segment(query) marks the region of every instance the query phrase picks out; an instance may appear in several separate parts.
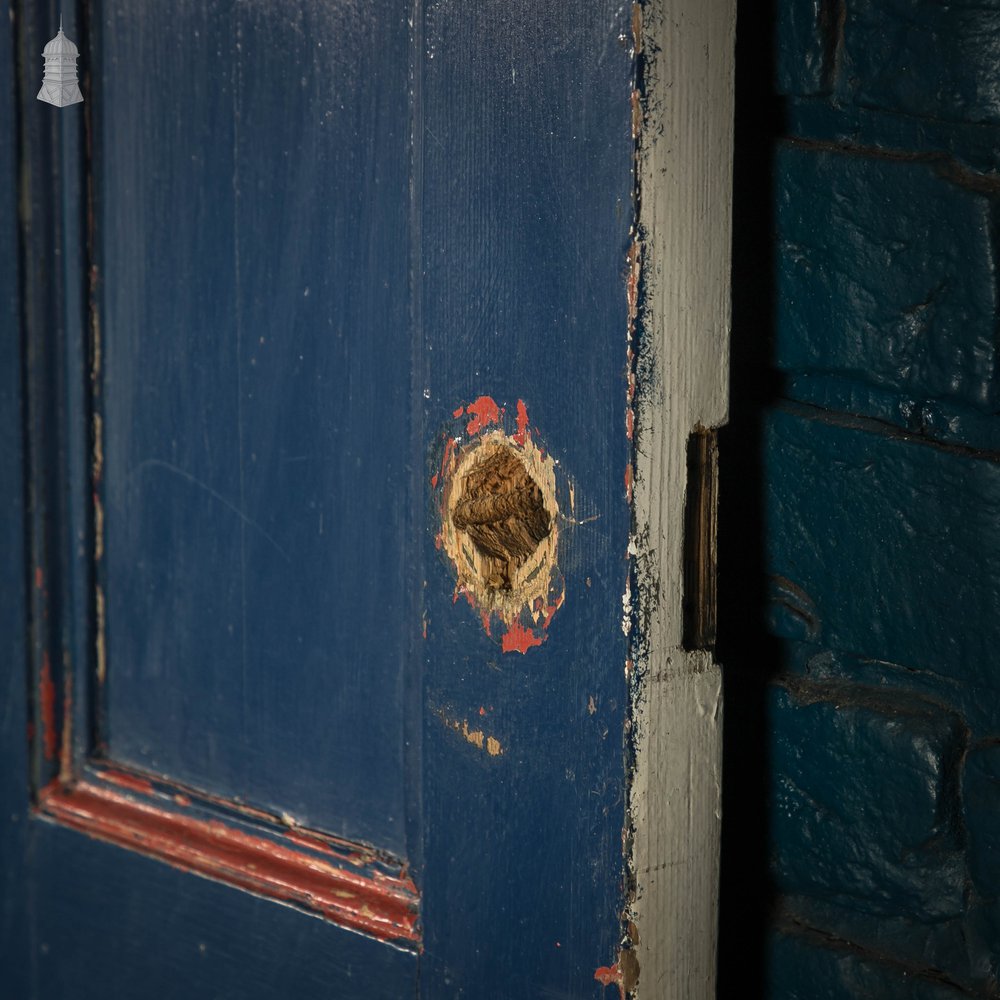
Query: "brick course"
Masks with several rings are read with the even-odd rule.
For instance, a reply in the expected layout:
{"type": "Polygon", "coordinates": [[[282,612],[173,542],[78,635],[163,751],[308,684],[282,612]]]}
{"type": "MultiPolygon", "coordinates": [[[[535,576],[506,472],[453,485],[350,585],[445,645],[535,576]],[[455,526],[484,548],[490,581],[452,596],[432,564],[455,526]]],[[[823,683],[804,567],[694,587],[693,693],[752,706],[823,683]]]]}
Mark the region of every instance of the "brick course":
{"type": "MultiPolygon", "coordinates": [[[[766,714],[769,865],[776,906],[766,950],[766,995],[771,998],[918,998],[922,1000],[1000,996],[1000,407],[1000,292],[997,281],[1000,211],[1000,0],[776,0],[772,76],[781,126],[772,146],[771,369],[781,374],[780,397],[763,413],[763,571],[767,574],[768,630],[776,643],[766,714]]],[[[739,9],[742,23],[760,13],[749,0],[739,9]]],[[[759,336],[736,325],[734,336],[759,336]]]]}

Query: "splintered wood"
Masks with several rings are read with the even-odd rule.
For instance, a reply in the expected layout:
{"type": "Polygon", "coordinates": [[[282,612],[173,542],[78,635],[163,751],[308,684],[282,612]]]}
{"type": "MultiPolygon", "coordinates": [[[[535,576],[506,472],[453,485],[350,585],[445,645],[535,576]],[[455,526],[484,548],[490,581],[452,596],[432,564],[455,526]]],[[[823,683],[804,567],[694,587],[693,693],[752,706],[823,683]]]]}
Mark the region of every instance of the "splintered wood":
{"type": "Polygon", "coordinates": [[[564,598],[564,581],[556,562],[559,508],[556,499],[555,462],[532,440],[523,403],[519,403],[517,430],[512,435],[499,430],[479,434],[464,450],[447,447],[439,479],[441,490],[441,528],[438,541],[456,574],[456,599],[461,594],[480,615],[485,631],[500,642],[504,652],[524,652],[545,642],[548,626],[564,598]]]}
{"type": "Polygon", "coordinates": [[[539,486],[531,477],[521,460],[507,448],[500,447],[475,464],[466,476],[462,493],[452,514],[452,520],[456,528],[467,533],[476,548],[485,558],[481,564],[484,585],[488,588],[510,590],[517,571],[550,533],[551,519],[545,506],[539,486]]]}

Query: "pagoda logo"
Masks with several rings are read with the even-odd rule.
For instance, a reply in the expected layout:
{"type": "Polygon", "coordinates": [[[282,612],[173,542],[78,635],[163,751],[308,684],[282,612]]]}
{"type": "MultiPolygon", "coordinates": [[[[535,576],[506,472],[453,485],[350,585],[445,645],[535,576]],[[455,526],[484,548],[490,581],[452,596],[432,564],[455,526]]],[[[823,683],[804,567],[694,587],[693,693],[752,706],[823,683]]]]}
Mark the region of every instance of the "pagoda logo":
{"type": "Polygon", "coordinates": [[[46,44],[43,50],[44,66],[44,74],[42,86],[37,96],[38,100],[62,107],[82,102],[83,98],[78,84],[77,67],[78,50],[75,44],[64,35],[61,16],[58,34],[46,44]]]}

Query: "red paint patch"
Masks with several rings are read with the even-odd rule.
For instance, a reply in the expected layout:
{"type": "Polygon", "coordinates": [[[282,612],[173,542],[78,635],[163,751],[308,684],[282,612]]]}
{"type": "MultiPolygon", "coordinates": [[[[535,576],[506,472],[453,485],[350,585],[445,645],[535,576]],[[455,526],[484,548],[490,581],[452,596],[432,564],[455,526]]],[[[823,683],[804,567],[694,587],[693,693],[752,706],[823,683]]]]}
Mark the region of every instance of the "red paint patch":
{"type": "Polygon", "coordinates": [[[63,725],[60,764],[60,778],[64,781],[70,780],[72,776],[72,749],[73,689],[73,676],[67,661],[66,665],[67,669],[64,678],[63,717],[63,725]]]}
{"type": "Polygon", "coordinates": [[[436,488],[440,480],[445,474],[455,442],[454,438],[447,438],[439,472],[434,474],[431,479],[432,488],[436,488]]]}
{"type": "Polygon", "coordinates": [[[456,420],[461,417],[465,411],[464,407],[459,407],[453,412],[453,416],[456,420]]]}
{"type": "Polygon", "coordinates": [[[525,655],[530,648],[539,646],[545,641],[546,635],[539,636],[533,631],[524,627],[518,622],[514,622],[502,639],[502,652],[506,653],[515,651],[525,655]]]}
{"type": "Polygon", "coordinates": [[[152,796],[156,794],[155,790],[150,781],[142,777],[125,772],[114,770],[103,770],[100,775],[109,782],[122,788],[142,794],[152,796]]]}
{"type": "Polygon", "coordinates": [[[549,605],[545,611],[545,615],[542,627],[547,629],[555,613],[563,604],[565,599],[565,590],[559,596],[554,603],[549,605]]]}
{"type": "Polygon", "coordinates": [[[595,972],[594,979],[600,983],[605,987],[613,985],[617,985],[619,992],[620,1000],[626,1000],[626,990],[622,971],[617,963],[609,967],[599,967],[595,972]]]}
{"type": "Polygon", "coordinates": [[[516,416],[517,431],[514,436],[514,440],[521,446],[524,446],[528,429],[528,416],[526,407],[522,399],[518,399],[517,404],[517,418],[516,416]]]}
{"type": "Polygon", "coordinates": [[[56,728],[56,701],[55,686],[52,679],[49,655],[45,651],[39,679],[39,701],[43,733],[44,757],[50,761],[55,760],[58,752],[58,734],[56,728]]]}
{"type": "Polygon", "coordinates": [[[465,412],[472,417],[467,426],[467,434],[474,435],[492,423],[499,423],[501,411],[497,404],[491,397],[482,396],[466,407],[465,412]]]}
{"type": "Polygon", "coordinates": [[[44,578],[43,571],[41,567],[37,567],[35,571],[35,587],[40,590],[43,588],[44,582],[44,578]]]}
{"type": "Polygon", "coordinates": [[[333,922],[387,941],[419,943],[418,910],[420,896],[404,869],[390,874],[372,869],[362,853],[357,856],[363,863],[353,870],[282,843],[235,829],[217,820],[196,819],[159,808],[151,803],[139,802],[106,788],[82,782],[70,789],[54,782],[40,791],[39,811],[67,827],[161,860],[182,870],[195,872],[266,897],[286,901],[333,922]]]}
{"type": "Polygon", "coordinates": [[[607,967],[600,967],[594,971],[594,979],[605,987],[611,985],[619,984],[621,981],[621,976],[617,964],[607,967]]]}
{"type": "Polygon", "coordinates": [[[633,495],[633,468],[631,462],[626,466],[624,480],[627,500],[631,503],[633,495]]]}

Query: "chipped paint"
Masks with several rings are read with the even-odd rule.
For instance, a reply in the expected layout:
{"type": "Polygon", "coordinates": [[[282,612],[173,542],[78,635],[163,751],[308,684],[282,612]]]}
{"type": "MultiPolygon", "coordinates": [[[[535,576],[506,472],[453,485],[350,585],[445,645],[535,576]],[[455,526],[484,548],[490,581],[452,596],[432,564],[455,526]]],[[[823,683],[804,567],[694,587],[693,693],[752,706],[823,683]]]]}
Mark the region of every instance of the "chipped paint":
{"type": "Polygon", "coordinates": [[[95,560],[99,561],[102,559],[104,551],[104,518],[103,505],[99,494],[96,489],[93,493],[94,529],[94,550],[95,560]]]}
{"type": "Polygon", "coordinates": [[[105,634],[106,628],[105,599],[103,589],[99,584],[95,588],[96,641],[96,672],[99,685],[103,685],[106,678],[106,655],[105,634]]]}
{"type": "Polygon", "coordinates": [[[100,413],[96,412],[93,415],[93,443],[92,466],[92,474],[95,484],[100,482],[102,478],[104,457],[103,456],[103,421],[100,413]]]}
{"type": "Polygon", "coordinates": [[[516,621],[510,625],[507,632],[503,635],[501,644],[503,652],[517,652],[525,654],[530,648],[541,645],[544,640],[544,636],[539,636],[532,630],[524,627],[516,621]]]}
{"type": "Polygon", "coordinates": [[[506,410],[489,397],[481,396],[473,403],[452,411],[456,421],[472,416],[463,429],[474,438],[463,446],[462,433],[447,434],[439,471],[430,480],[439,493],[440,526],[434,543],[447,557],[457,578],[453,603],[462,595],[480,619],[484,632],[500,643],[503,652],[525,652],[544,643],[549,625],[565,596],[565,583],[556,561],[560,514],[556,494],[555,463],[531,434],[525,401],[518,399],[513,433],[508,433],[501,424],[506,410]],[[500,421],[500,428],[484,430],[500,421]]]}
{"type": "Polygon", "coordinates": [[[58,744],[59,736],[56,726],[56,698],[55,687],[52,676],[49,654],[46,650],[43,654],[42,664],[39,676],[39,704],[41,715],[44,758],[49,761],[55,760],[58,752],[58,744]]]}
{"type": "Polygon", "coordinates": [[[526,406],[523,400],[518,399],[517,404],[517,413],[516,422],[517,430],[514,436],[516,442],[523,447],[525,443],[526,437],[530,432],[528,428],[529,421],[526,406]]]}
{"type": "Polygon", "coordinates": [[[471,417],[466,428],[468,435],[475,435],[488,426],[499,422],[502,411],[491,397],[485,396],[480,396],[472,403],[465,407],[465,413],[471,417]]]}
{"type": "MultiPolygon", "coordinates": [[[[471,729],[467,720],[460,721],[450,717],[442,710],[438,710],[436,713],[446,727],[459,734],[464,738],[466,742],[480,750],[484,750],[490,757],[498,757],[504,754],[504,750],[500,742],[496,737],[486,734],[482,729],[471,729]]],[[[485,714],[484,709],[480,708],[480,714],[485,714]]]]}
{"type": "Polygon", "coordinates": [[[595,971],[593,979],[605,987],[612,985],[618,985],[621,994],[622,1000],[624,1000],[625,993],[619,968],[615,965],[598,967],[595,971]]]}
{"type": "Polygon", "coordinates": [[[266,897],[284,901],[333,922],[405,946],[419,946],[418,890],[401,865],[391,871],[361,851],[354,856],[324,859],[311,850],[234,828],[222,822],[182,815],[147,801],[138,802],[116,790],[82,782],[68,788],[55,781],[39,792],[39,811],[62,825],[165,862],[181,870],[195,872],[266,897]]]}
{"type": "Polygon", "coordinates": [[[70,782],[73,778],[73,674],[68,652],[64,654],[63,703],[63,724],[61,737],[59,778],[64,783],[70,782]]]}
{"type": "Polygon", "coordinates": [[[121,788],[142,794],[151,796],[155,794],[155,788],[149,780],[138,775],[115,769],[108,768],[101,771],[103,779],[121,788]]]}
{"type": "MultiPolygon", "coordinates": [[[[622,630],[628,645],[624,666],[625,682],[629,689],[630,707],[625,717],[623,727],[626,779],[626,815],[630,808],[635,751],[633,722],[637,693],[633,656],[636,639],[634,627],[638,612],[634,583],[638,569],[637,564],[635,490],[637,451],[636,433],[640,355],[638,325],[644,261],[639,225],[641,201],[640,174],[640,156],[644,116],[642,89],[643,10],[640,3],[634,2],[632,8],[633,56],[635,71],[635,82],[630,95],[635,164],[633,195],[634,216],[630,234],[632,240],[626,256],[626,368],[625,435],[629,450],[624,473],[624,491],[631,513],[631,528],[625,554],[627,567],[622,603],[622,630]]],[[[621,915],[624,933],[615,963],[609,967],[601,967],[595,973],[595,979],[605,986],[617,984],[621,1000],[631,995],[639,979],[639,964],[634,948],[639,936],[631,919],[635,897],[636,877],[634,867],[634,828],[628,820],[622,826],[622,843],[625,895],[621,915]]],[[[589,714],[596,714],[597,702],[592,698],[588,703],[589,714]]]]}

